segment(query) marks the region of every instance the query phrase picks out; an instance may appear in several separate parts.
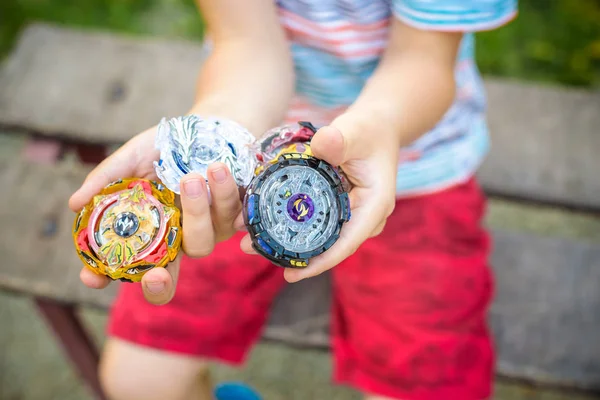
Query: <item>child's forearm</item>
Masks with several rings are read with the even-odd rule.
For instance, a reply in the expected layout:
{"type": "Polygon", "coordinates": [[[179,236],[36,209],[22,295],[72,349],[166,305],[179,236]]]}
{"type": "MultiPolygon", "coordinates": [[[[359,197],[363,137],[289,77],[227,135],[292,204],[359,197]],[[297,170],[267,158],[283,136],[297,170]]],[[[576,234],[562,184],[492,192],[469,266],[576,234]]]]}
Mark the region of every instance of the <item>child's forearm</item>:
{"type": "Polygon", "coordinates": [[[266,44],[240,43],[227,43],[216,47],[202,68],[198,81],[196,102],[193,108],[193,112],[232,119],[243,125],[258,137],[267,130],[280,123],[283,119],[293,92],[293,70],[291,59],[286,50],[270,48],[266,44]]]}
{"type": "Polygon", "coordinates": [[[435,126],[450,106],[454,97],[455,89],[455,83],[452,75],[442,68],[431,64],[423,60],[408,58],[404,60],[398,60],[397,66],[393,70],[387,66],[376,74],[365,88],[359,99],[355,102],[351,109],[373,118],[375,123],[385,131],[397,136],[400,145],[407,145],[435,126]]]}
{"type": "Polygon", "coordinates": [[[212,52],[202,67],[198,80],[196,102],[191,111],[195,113],[216,116],[234,120],[249,129],[255,136],[259,136],[283,120],[293,93],[294,75],[292,59],[284,33],[279,23],[274,3],[268,0],[262,0],[255,2],[247,2],[240,0],[198,0],[199,5],[208,25],[208,34],[213,45],[212,52]]]}
{"type": "Polygon", "coordinates": [[[395,32],[391,34],[402,34],[404,38],[396,40],[392,37],[390,45],[379,66],[354,104],[350,107],[349,111],[371,118],[382,133],[393,136],[401,146],[409,144],[436,125],[451,105],[455,95],[454,67],[457,49],[460,42],[460,34],[421,32],[404,26],[394,28],[403,32],[395,32]]]}

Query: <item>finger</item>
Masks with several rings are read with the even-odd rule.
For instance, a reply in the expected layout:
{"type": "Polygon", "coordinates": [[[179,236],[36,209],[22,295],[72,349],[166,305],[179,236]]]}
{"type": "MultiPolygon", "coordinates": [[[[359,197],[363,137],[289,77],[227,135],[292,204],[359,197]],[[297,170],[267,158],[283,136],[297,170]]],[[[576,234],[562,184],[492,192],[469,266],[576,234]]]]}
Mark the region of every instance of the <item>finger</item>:
{"type": "Polygon", "coordinates": [[[225,240],[229,238],[235,233],[234,222],[241,210],[241,205],[239,191],[236,183],[227,166],[222,163],[215,163],[208,168],[208,178],[212,200],[211,211],[212,221],[215,232],[215,241],[217,242],[225,240]]]}
{"type": "Polygon", "coordinates": [[[144,296],[149,303],[156,305],[163,305],[171,301],[175,294],[176,285],[178,278],[180,266],[180,257],[178,257],[166,268],[153,268],[144,275],[141,282],[144,296]]]}
{"type": "MultiPolygon", "coordinates": [[[[332,268],[353,254],[364,241],[368,239],[384,217],[382,212],[381,201],[372,198],[361,206],[352,210],[352,219],[344,225],[340,233],[340,237],[332,247],[322,254],[310,260],[309,264],[306,268],[300,269],[285,269],[284,276],[287,281],[291,283],[295,282],[318,275],[332,268]]],[[[364,189],[354,189],[354,191],[359,191],[364,189]]],[[[358,197],[364,198],[364,195],[358,197]]]]}
{"type": "Polygon", "coordinates": [[[383,222],[378,225],[370,236],[372,238],[377,236],[381,234],[386,224],[387,220],[384,220],[383,222]]]}
{"type": "Polygon", "coordinates": [[[255,255],[259,253],[253,248],[251,239],[249,234],[243,237],[240,243],[240,247],[243,252],[247,254],[255,255]]]}
{"type": "Polygon", "coordinates": [[[90,172],[81,187],[73,194],[69,200],[69,206],[73,211],[78,212],[96,195],[107,185],[119,179],[126,178],[133,173],[137,164],[137,155],[132,142],[128,142],[122,147],[104,160],[90,172]]]}
{"type": "Polygon", "coordinates": [[[108,277],[101,275],[95,273],[86,268],[82,268],[80,274],[80,278],[83,283],[88,287],[94,289],[102,289],[109,285],[110,281],[111,281],[108,277]]]}
{"type": "Polygon", "coordinates": [[[195,173],[184,176],[181,181],[182,192],[181,196],[183,223],[183,248],[186,254],[191,257],[203,257],[208,255],[213,251],[215,243],[215,239],[210,209],[206,180],[200,175],[195,173]]]}
{"type": "Polygon", "coordinates": [[[240,212],[234,221],[233,225],[235,230],[240,231],[247,231],[247,228],[245,224],[243,213],[240,212]]]}

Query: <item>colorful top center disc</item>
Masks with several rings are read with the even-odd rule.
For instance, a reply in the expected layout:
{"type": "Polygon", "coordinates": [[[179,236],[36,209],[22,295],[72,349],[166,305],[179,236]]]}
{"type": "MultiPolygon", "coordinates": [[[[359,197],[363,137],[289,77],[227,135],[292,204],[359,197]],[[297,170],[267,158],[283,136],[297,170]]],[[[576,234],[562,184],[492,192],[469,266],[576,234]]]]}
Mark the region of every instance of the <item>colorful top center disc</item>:
{"type": "Polygon", "coordinates": [[[161,184],[141,179],[129,179],[118,181],[106,187],[77,216],[74,226],[74,236],[75,246],[80,257],[87,267],[96,273],[108,276],[112,279],[120,279],[128,281],[139,281],[146,271],[155,267],[164,267],[177,256],[181,243],[180,211],[174,206],[174,194],[161,184]]]}

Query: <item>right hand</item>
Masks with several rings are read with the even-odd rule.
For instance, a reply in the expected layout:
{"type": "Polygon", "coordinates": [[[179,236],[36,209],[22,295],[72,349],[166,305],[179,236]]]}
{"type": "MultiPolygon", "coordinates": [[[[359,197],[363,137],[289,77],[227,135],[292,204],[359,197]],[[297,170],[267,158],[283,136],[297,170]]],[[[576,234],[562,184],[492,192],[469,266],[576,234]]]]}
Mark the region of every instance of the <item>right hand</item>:
{"type": "MultiPolygon", "coordinates": [[[[181,181],[182,192],[181,199],[183,222],[183,250],[189,256],[194,258],[208,256],[212,251],[215,244],[231,237],[236,231],[233,221],[241,221],[241,204],[238,188],[226,164],[216,163],[209,167],[208,178],[212,200],[212,207],[209,203],[205,178],[198,174],[187,174],[181,181]]],[[[69,206],[73,211],[78,212],[109,183],[124,178],[157,179],[152,162],[159,160],[159,151],[154,148],[156,126],[139,134],[130,140],[96,167],[87,177],[80,188],[70,197],[69,206]]],[[[152,304],[164,304],[169,302],[174,295],[180,266],[180,256],[166,268],[153,268],[144,275],[141,282],[145,298],[152,304]]],[[[87,287],[100,289],[105,287],[111,282],[108,277],[96,274],[84,267],[81,271],[80,278],[87,287]]]]}

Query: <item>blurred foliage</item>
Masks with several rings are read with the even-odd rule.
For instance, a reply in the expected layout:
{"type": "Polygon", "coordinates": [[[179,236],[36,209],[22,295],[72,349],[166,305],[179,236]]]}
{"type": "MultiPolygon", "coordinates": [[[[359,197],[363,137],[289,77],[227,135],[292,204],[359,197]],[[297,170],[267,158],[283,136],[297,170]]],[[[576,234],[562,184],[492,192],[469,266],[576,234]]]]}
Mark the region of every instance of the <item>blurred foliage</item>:
{"type": "MultiPolygon", "coordinates": [[[[480,68],[485,74],[582,86],[597,86],[600,82],[600,0],[520,0],[520,11],[517,19],[501,29],[478,34],[477,45],[477,55],[480,68]]],[[[192,0],[0,0],[0,57],[6,55],[14,43],[20,29],[31,21],[44,21],[79,27],[106,29],[124,33],[195,39],[202,39],[203,24],[192,0]]]]}
{"type": "Polygon", "coordinates": [[[480,33],[477,38],[477,52],[480,69],[487,74],[520,78],[523,79],[549,81],[578,86],[597,86],[600,82],[600,0],[520,0],[518,18],[503,28],[489,32],[480,33]]]}
{"type": "Polygon", "coordinates": [[[123,33],[169,37],[180,37],[198,39],[202,38],[203,28],[203,23],[193,0],[0,0],[0,56],[5,56],[14,43],[16,37],[21,29],[27,24],[34,21],[40,21],[82,28],[105,29],[123,33]]]}

